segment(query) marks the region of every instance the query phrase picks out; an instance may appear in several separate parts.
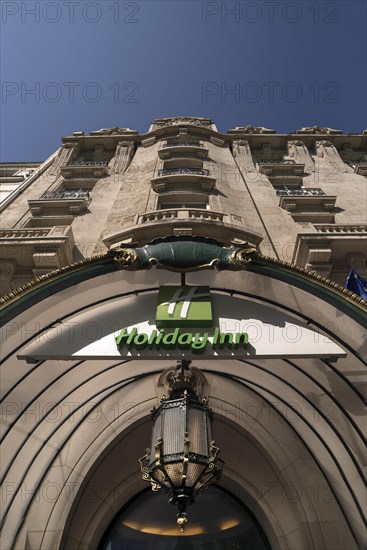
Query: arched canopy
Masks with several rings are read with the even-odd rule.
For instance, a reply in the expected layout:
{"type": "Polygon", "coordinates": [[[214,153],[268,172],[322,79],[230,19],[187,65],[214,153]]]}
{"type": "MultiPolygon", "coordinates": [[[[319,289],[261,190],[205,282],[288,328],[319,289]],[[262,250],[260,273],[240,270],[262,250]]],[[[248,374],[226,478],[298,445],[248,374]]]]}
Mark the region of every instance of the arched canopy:
{"type": "MultiPolygon", "coordinates": [[[[78,337],[88,346],[99,339],[116,310],[127,327],[131,315],[149,316],[147,309],[157,298],[160,287],[182,285],[209,286],[215,320],[223,319],[232,306],[232,319],[258,319],[271,347],[273,335],[286,326],[300,327],[305,334],[310,332],[319,351],[297,352],[297,338],[291,330],[282,334],[288,344],[294,339],[294,353],[264,354],[248,353],[230,355],[193,354],[193,364],[201,369],[207,381],[206,391],[215,414],[214,432],[225,464],[221,486],[230,491],[252,511],[273,548],[361,548],[365,539],[365,490],[363,470],[365,453],[363,389],[367,357],[365,302],[331,282],[292,266],[259,256],[243,247],[236,247],[212,258],[202,245],[201,255],[182,266],[156,251],[128,249],[85,261],[44,277],[9,296],[3,301],[2,392],[2,547],[85,548],[97,547],[113,517],[130,499],[144,488],[137,461],[150,441],[150,411],[165,390],[159,383],[161,371],[175,363],[176,355],[167,355],[73,356],[78,337]],[[53,335],[57,346],[58,328],[84,315],[88,322],[70,332],[64,355],[39,357],[29,352],[53,335]],[[331,343],[335,353],[322,347],[331,343]]],[[[249,330],[249,343],[256,350],[257,343],[249,330]]]]}

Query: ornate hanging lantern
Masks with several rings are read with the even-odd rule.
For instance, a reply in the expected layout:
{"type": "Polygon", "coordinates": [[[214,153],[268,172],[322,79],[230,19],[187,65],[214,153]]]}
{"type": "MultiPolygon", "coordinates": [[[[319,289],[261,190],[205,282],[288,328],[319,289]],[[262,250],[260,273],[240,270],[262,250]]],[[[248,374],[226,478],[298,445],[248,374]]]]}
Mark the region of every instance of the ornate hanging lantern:
{"type": "Polygon", "coordinates": [[[139,460],[141,465],[142,476],[144,480],[151,482],[153,490],[163,489],[169,496],[169,502],[178,506],[177,522],[182,532],[187,522],[186,508],[188,504],[192,504],[199,492],[206,487],[209,482],[220,477],[222,462],[218,457],[219,449],[212,438],[212,422],[213,414],[205,398],[201,402],[197,395],[201,383],[198,369],[189,369],[190,361],[181,360],[177,368],[167,373],[170,394],[168,399],[162,398],[160,406],[152,411],[153,428],[151,449],[147,449],[146,455],[139,460]],[[145,458],[148,462],[148,467],[141,464],[145,458]]]}

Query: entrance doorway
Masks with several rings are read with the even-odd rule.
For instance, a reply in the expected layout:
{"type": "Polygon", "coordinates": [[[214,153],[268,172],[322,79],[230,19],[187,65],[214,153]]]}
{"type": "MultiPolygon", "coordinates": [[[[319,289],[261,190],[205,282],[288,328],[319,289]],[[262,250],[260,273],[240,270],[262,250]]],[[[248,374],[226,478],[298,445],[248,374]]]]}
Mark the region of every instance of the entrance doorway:
{"type": "Polygon", "coordinates": [[[182,534],[176,525],[175,508],[168,503],[165,495],[152,493],[150,490],[142,492],[125,506],[108,530],[98,550],[256,550],[269,550],[270,546],[267,541],[261,528],[246,508],[232,495],[217,486],[211,486],[200,495],[195,503],[188,508],[189,522],[182,534]]]}

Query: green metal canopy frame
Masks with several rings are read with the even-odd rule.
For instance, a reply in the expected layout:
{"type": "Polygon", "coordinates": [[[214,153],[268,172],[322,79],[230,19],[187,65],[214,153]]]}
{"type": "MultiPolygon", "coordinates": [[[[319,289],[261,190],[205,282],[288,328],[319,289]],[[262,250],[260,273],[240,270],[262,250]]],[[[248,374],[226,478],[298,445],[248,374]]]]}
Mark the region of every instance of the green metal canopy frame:
{"type": "Polygon", "coordinates": [[[331,280],[292,264],[261,255],[257,250],[246,243],[226,247],[213,239],[182,236],[154,240],[143,247],[133,246],[117,247],[102,255],[97,255],[43,275],[22,286],[0,299],[0,311],[3,324],[21,312],[49,295],[80,282],[120,269],[133,271],[150,269],[152,266],[180,273],[193,272],[205,269],[213,269],[233,271],[245,270],[274,278],[295,286],[313,294],[341,309],[367,327],[367,301],[331,280]]]}

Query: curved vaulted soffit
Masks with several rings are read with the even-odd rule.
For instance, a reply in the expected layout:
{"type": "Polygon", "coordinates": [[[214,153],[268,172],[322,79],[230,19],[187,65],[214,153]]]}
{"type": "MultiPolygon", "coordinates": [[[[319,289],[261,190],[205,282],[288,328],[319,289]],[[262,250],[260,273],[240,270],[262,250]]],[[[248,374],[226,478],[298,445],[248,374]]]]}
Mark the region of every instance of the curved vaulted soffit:
{"type": "MultiPolygon", "coordinates": [[[[365,406],[367,302],[327,279],[290,264],[265,257],[247,243],[225,247],[211,238],[172,237],[153,241],[145,246],[116,247],[104,255],[96,256],[45,275],[11,293],[2,300],[2,471],[2,548],[98,548],[113,521],[146,488],[137,463],[150,439],[151,427],[150,412],[166,391],[163,373],[184,356],[202,373],[203,390],[215,414],[214,433],[225,465],[216,489],[228,492],[249,511],[271,549],[362,549],[365,539],[365,445],[364,422],[365,406]],[[246,345],[214,345],[215,335],[206,336],[207,327],[194,328],[207,338],[205,344],[159,347],[152,338],[136,348],[126,343],[134,328],[150,333],[157,323],[159,306],[163,288],[205,287],[210,295],[213,324],[220,332],[247,333],[246,345]]],[[[153,533],[148,517],[139,530],[153,533]]],[[[195,529],[195,503],[190,511],[195,529]]],[[[230,522],[217,529],[236,528],[230,522]]]]}

